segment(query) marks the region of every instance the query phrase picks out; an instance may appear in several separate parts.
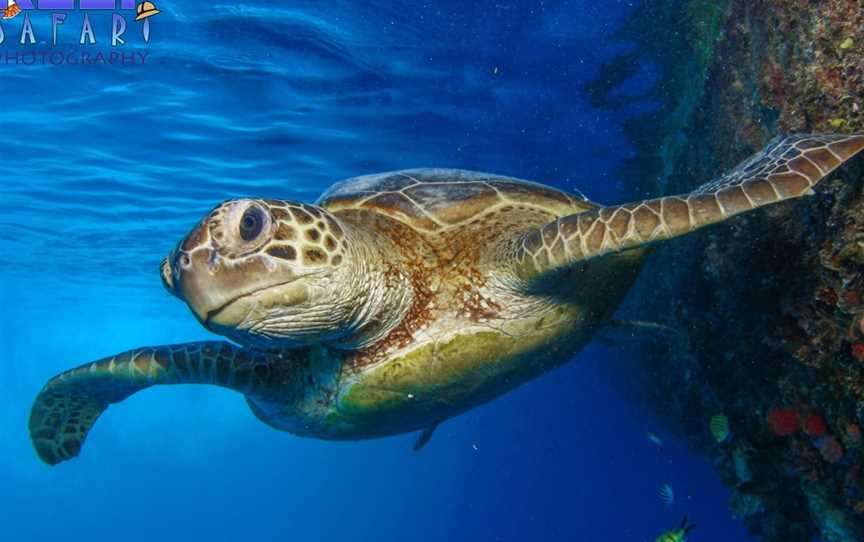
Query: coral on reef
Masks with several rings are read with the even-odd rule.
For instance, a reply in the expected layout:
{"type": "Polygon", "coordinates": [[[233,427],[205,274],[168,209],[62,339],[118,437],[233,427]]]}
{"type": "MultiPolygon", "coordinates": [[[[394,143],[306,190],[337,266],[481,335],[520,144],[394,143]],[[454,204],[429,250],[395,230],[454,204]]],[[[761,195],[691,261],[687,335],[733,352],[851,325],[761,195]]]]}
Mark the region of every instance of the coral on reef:
{"type": "Polygon", "coordinates": [[[858,361],[864,362],[864,343],[855,343],[851,345],[851,351],[854,358],[858,361]]]}
{"type": "MultiPolygon", "coordinates": [[[[864,163],[860,157],[825,182],[819,197],[776,206],[737,218],[657,250],[627,309],[641,317],[664,315],[664,323],[683,331],[684,339],[673,345],[655,344],[645,353],[654,404],[698,450],[709,453],[732,494],[732,507],[754,534],[769,542],[810,542],[814,537],[833,542],[864,541],[864,454],[861,431],[864,415],[864,163]],[[704,430],[706,420],[720,410],[736,423],[732,445],[719,447],[704,430]]],[[[665,72],[655,97],[663,104],[656,114],[628,125],[639,153],[622,173],[637,191],[686,192],[740,162],[777,133],[801,131],[864,132],[864,8],[860,0],[758,0],[731,0],[706,8],[705,0],[647,0],[627,27],[624,38],[640,43],[665,72]]]]}
{"type": "Polygon", "coordinates": [[[832,436],[829,436],[822,438],[819,444],[820,452],[823,459],[827,462],[832,464],[837,463],[843,458],[843,448],[836,438],[832,436]]]}
{"type": "Polygon", "coordinates": [[[862,439],[862,433],[859,424],[851,423],[846,426],[844,434],[844,441],[848,447],[857,447],[861,445],[862,439]]]}
{"type": "Polygon", "coordinates": [[[798,415],[794,410],[788,409],[774,409],[768,414],[767,421],[770,428],[773,433],[778,436],[788,436],[797,432],[798,426],[798,415]]]}
{"type": "Polygon", "coordinates": [[[825,435],[827,431],[827,427],[823,418],[820,415],[812,414],[803,419],[801,427],[802,431],[810,437],[820,437],[825,435]]]}

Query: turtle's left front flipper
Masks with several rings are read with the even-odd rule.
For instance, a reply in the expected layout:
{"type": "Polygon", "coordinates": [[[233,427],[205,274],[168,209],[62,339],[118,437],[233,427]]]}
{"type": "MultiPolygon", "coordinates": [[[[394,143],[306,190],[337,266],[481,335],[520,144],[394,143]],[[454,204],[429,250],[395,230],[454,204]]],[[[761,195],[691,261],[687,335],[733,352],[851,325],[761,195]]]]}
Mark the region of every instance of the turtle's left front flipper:
{"type": "Polygon", "coordinates": [[[812,188],[829,173],[864,149],[864,134],[848,135],[813,134],[790,136],[773,140],[765,149],[722,177],[701,186],[690,193],[589,210],[560,218],[526,235],[516,249],[517,274],[524,279],[532,279],[579,262],[677,237],[759,207],[813,193],[812,188]]]}
{"type": "Polygon", "coordinates": [[[29,429],[35,450],[44,462],[53,465],[77,456],[92,425],[109,405],[122,401],[136,392],[154,385],[194,383],[211,384],[232,389],[248,395],[261,390],[272,383],[278,368],[266,354],[249,352],[225,342],[197,342],[185,344],[137,349],[87,364],[60,374],[50,380],[37,396],[31,411],[29,429]]]}

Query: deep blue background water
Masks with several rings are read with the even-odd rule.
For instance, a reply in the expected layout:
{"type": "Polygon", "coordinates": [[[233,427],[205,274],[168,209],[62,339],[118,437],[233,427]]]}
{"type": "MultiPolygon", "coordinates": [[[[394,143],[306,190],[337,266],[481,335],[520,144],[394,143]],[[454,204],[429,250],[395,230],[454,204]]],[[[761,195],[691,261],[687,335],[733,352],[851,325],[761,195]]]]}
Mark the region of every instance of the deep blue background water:
{"type": "MultiPolygon", "coordinates": [[[[579,93],[603,62],[633,47],[613,35],[635,2],[445,2],[365,1],[218,3],[195,1],[156,2],[163,13],[151,20],[153,39],[147,66],[0,66],[4,96],[0,135],[5,167],[0,179],[0,340],[0,539],[21,540],[448,540],[652,540],[687,514],[699,525],[693,541],[745,541],[743,529],[729,516],[726,493],[706,460],[687,451],[622,385],[640,367],[625,351],[591,346],[573,363],[501,399],[442,425],[422,454],[412,453],[413,435],[356,443],[330,443],[296,438],[261,425],[234,392],[200,386],[152,388],[109,410],[91,432],[81,458],[52,469],[40,464],[31,449],[25,424],[32,399],[49,376],[78,364],[134,347],[209,338],[182,305],[162,290],[156,269],[161,258],[201,215],[224,198],[246,195],[313,200],[328,184],[347,176],[406,167],[465,167],[516,176],[583,191],[597,201],[614,201],[640,193],[616,182],[615,169],[632,153],[621,122],[655,107],[647,98],[614,113],[592,109],[579,93]],[[656,493],[665,482],[675,487],[679,502],[667,509],[656,493]],[[647,440],[646,431],[658,432],[667,442],[663,452],[647,440]]],[[[641,97],[662,75],[648,65],[619,92],[641,97]]],[[[71,14],[62,32],[78,35],[81,14],[71,14]]],[[[46,14],[33,14],[43,40],[50,33],[46,14]]],[[[107,38],[104,17],[93,17],[102,49],[107,38]]],[[[20,31],[20,18],[4,24],[7,33],[20,31]]],[[[7,40],[1,51],[21,49],[7,40]]]]}

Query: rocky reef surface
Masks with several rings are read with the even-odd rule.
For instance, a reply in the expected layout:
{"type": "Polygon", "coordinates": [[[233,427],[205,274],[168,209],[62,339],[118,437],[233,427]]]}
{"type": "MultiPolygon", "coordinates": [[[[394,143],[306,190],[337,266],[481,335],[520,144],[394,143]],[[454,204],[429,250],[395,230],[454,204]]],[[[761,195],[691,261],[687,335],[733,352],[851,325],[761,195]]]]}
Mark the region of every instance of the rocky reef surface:
{"type": "MultiPolygon", "coordinates": [[[[626,310],[680,330],[680,340],[656,344],[640,351],[649,372],[649,400],[698,450],[710,456],[731,492],[731,507],[753,533],[767,541],[864,541],[864,158],[858,157],[820,186],[819,195],[744,215],[657,249],[626,310]],[[712,434],[708,422],[719,415],[728,420],[729,436],[712,434]]],[[[658,64],[663,76],[654,92],[660,110],[628,125],[639,151],[623,173],[638,194],[686,192],[738,164],[778,133],[864,131],[864,2],[860,0],[729,0],[648,0],[636,13],[621,37],[639,43],[639,51],[608,65],[586,90],[597,106],[621,107],[607,96],[632,73],[634,64],[647,58],[658,64]]]]}

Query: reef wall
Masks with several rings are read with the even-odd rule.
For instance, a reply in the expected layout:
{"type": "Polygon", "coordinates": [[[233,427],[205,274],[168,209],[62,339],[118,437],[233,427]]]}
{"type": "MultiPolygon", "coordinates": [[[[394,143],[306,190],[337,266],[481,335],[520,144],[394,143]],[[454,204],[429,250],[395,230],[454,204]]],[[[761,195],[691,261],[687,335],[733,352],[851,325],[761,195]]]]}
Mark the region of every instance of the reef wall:
{"type": "MultiPolygon", "coordinates": [[[[864,194],[864,158],[858,157],[820,186],[818,195],[745,215],[657,249],[627,309],[682,331],[679,343],[659,343],[641,352],[652,377],[649,381],[651,402],[699,450],[710,455],[732,493],[732,507],[753,533],[767,541],[808,542],[817,536],[827,542],[864,540],[864,446],[864,194]],[[729,422],[730,435],[722,440],[708,429],[711,417],[729,422]]],[[[640,152],[623,173],[634,188],[665,193],[685,192],[722,173],[761,148],[774,134],[801,131],[864,132],[864,0],[731,0],[727,2],[648,0],[625,28],[624,38],[638,43],[665,74],[654,95],[661,105],[659,112],[628,126],[640,152]]],[[[601,72],[601,81],[633,61],[632,57],[601,72]]],[[[588,93],[602,106],[602,84],[593,84],[588,93]]]]}

